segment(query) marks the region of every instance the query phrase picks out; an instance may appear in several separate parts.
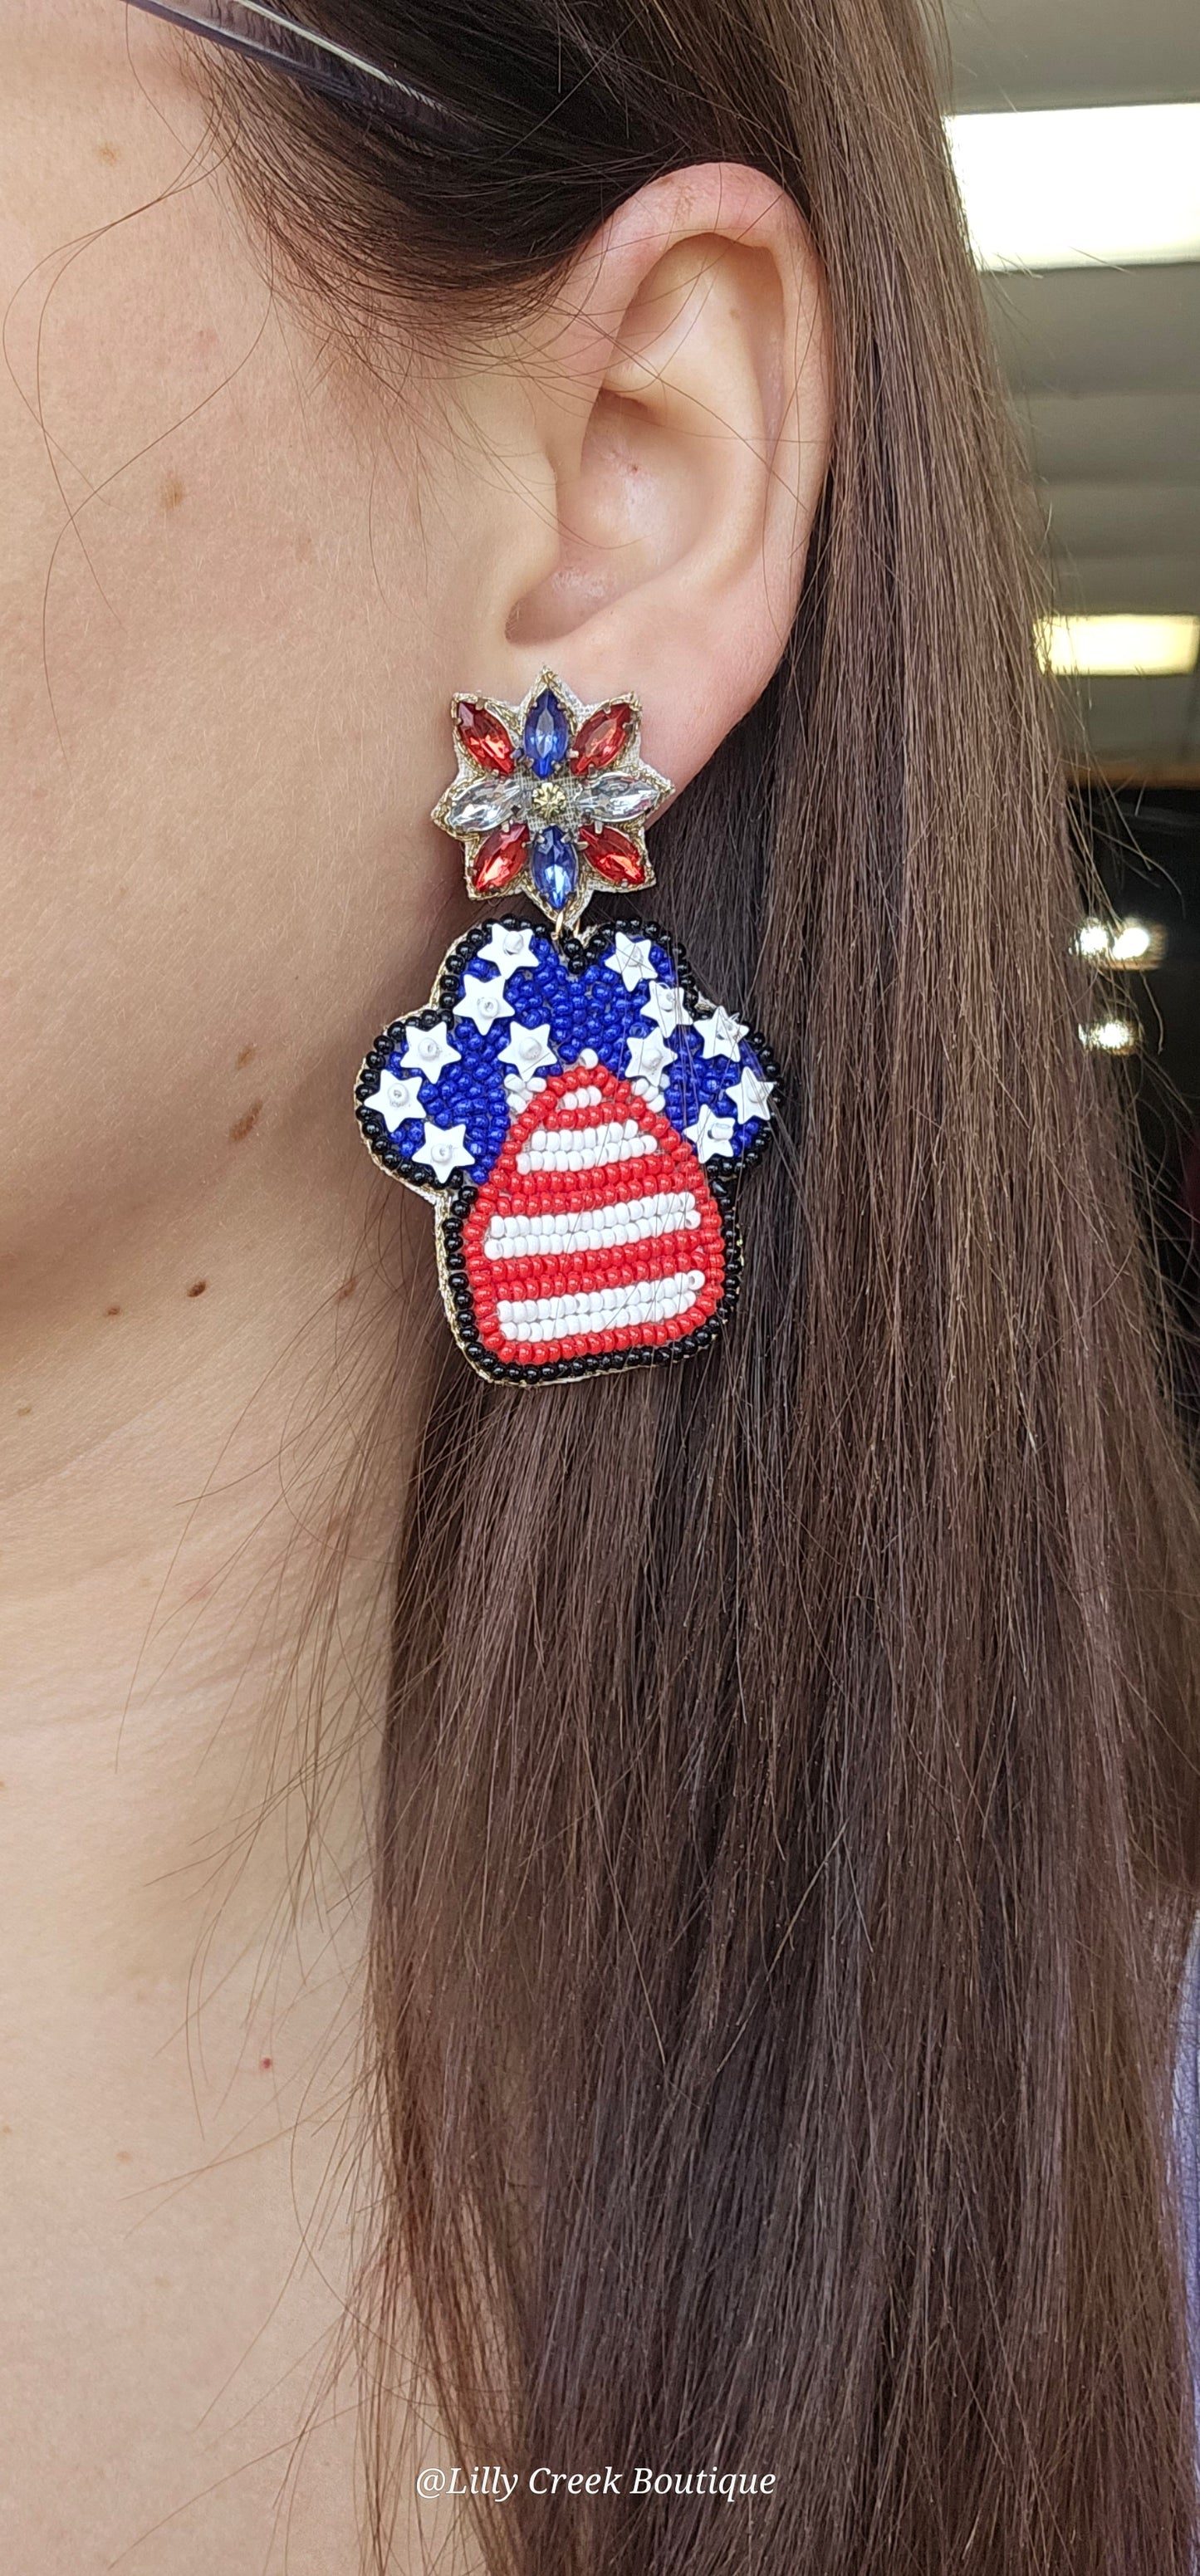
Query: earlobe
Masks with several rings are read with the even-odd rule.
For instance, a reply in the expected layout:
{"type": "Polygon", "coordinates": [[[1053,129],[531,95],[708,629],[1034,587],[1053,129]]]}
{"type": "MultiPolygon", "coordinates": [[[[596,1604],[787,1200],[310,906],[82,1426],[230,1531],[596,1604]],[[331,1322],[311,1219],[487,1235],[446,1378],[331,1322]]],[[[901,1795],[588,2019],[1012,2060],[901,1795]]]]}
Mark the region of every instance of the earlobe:
{"type": "Polygon", "coordinates": [[[771,181],[751,170],[713,167],[658,180],[623,207],[577,263],[546,321],[535,379],[539,431],[557,498],[555,562],[513,601],[506,641],[525,660],[554,659],[585,697],[630,685],[640,690],[653,757],[683,785],[759,696],[782,654],[799,595],[807,541],[825,470],[829,432],[829,370],[821,278],[814,249],[795,206],[771,181]]]}

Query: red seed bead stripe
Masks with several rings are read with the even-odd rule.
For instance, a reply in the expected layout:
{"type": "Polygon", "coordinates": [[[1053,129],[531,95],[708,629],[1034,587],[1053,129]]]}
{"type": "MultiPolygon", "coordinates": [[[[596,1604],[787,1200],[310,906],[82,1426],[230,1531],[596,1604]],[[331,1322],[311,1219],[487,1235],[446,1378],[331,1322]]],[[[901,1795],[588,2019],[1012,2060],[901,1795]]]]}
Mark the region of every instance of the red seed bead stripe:
{"type": "Polygon", "coordinates": [[[514,768],[514,746],[503,723],[485,708],[467,701],[459,701],[457,718],[458,738],[470,756],[480,765],[505,775],[511,775],[514,768]]]}
{"type": "Polygon", "coordinates": [[[529,831],[524,822],[513,822],[494,831],[481,844],[474,866],[472,880],[476,894],[497,894],[510,884],[524,865],[528,851],[529,831]]]}
{"type": "Polygon", "coordinates": [[[574,776],[582,778],[612,765],[624,751],[633,727],[633,709],[627,702],[617,702],[598,710],[584,721],[576,734],[570,755],[569,765],[574,776]]]}
{"type": "MultiPolygon", "coordinates": [[[[721,1240],[720,1226],[706,1225],[702,1216],[700,1227],[687,1227],[681,1222],[642,1240],[636,1247],[612,1245],[608,1251],[563,1249],[552,1253],[520,1253],[487,1261],[486,1284],[504,1298],[517,1281],[527,1284],[530,1293],[545,1295],[583,1289],[592,1280],[612,1284],[609,1277],[628,1285],[631,1256],[637,1252],[637,1278],[649,1281],[670,1277],[680,1268],[708,1268],[707,1256],[721,1240]]],[[[531,1218],[553,1212],[533,1205],[522,1212],[531,1218]]]]}
{"type": "Polygon", "coordinates": [[[626,888],[638,888],[646,882],[648,872],[640,850],[630,837],[612,825],[598,829],[584,824],[580,829],[580,839],[587,858],[598,874],[608,882],[626,888]]]}
{"type": "Polygon", "coordinates": [[[475,1323],[484,1348],[505,1363],[518,1363],[534,1371],[566,1359],[666,1346],[690,1337],[715,1314],[726,1292],[726,1247],[720,1209],[692,1147],[622,1079],[601,1068],[576,1067],[552,1077],[513,1125],[506,1155],[513,1178],[485,1182],[464,1224],[462,1243],[475,1323]],[[483,1249],[493,1215],[515,1213],[525,1217],[621,1208],[649,1191],[686,1192],[701,1220],[698,1226],[673,1225],[630,1245],[515,1254],[494,1260],[483,1249]],[[500,1303],[643,1287],[686,1270],[700,1273],[700,1285],[678,1316],[611,1324],[595,1331],[573,1331],[571,1317],[562,1318],[562,1331],[539,1341],[511,1338],[497,1311],[500,1303]],[[578,1173],[554,1171],[515,1176],[515,1154],[538,1127],[568,1135],[585,1129],[606,1115],[635,1116],[640,1133],[656,1140],[658,1153],[578,1173]],[[602,1101],[579,1109],[560,1108],[558,1095],[585,1082],[602,1093],[602,1101]]]}

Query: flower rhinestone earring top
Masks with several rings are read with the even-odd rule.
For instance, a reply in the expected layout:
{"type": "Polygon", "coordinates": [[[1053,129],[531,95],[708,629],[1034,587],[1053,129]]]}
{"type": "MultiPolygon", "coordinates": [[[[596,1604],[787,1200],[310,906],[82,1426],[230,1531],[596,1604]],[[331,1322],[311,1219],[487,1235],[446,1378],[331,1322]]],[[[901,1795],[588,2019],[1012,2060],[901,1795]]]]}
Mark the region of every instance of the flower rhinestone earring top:
{"type": "Polygon", "coordinates": [[[487,1377],[535,1384],[682,1356],[706,1345],[728,1318],[742,1263],[731,1185],[767,1142],[775,1077],[765,1043],[730,1013],[703,997],[679,948],[652,924],[632,917],[574,932],[593,893],[638,890],[654,881],[643,833],[674,790],[640,755],[640,706],[633,696],[586,707],[548,670],[519,707],[463,696],[451,702],[459,769],[432,818],[464,844],[468,889],[478,899],[527,893],[553,928],[512,915],[475,925],[447,953],[429,1004],[392,1023],[369,1050],[355,1090],[358,1121],[374,1159],[434,1204],[440,1285],[451,1328],[468,1361],[487,1377]]]}
{"type": "Polygon", "coordinates": [[[511,891],[528,892],[559,929],[572,930],[594,891],[638,889],[654,881],[645,848],[644,825],[672,794],[671,782],[640,759],[640,704],[631,698],[586,709],[553,673],[544,673],[521,708],[459,700],[452,709],[458,752],[458,776],[433,810],[433,821],[464,842],[469,889],[480,899],[511,891]]]}

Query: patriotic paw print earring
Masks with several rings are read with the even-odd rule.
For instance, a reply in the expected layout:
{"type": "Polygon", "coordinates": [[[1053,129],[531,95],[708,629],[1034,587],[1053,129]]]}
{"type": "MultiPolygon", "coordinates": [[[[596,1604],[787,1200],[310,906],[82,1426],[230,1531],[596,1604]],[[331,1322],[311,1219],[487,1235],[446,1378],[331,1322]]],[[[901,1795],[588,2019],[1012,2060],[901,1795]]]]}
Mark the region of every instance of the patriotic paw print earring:
{"type": "Polygon", "coordinates": [[[588,707],[547,670],[518,707],[475,698],[451,701],[459,770],[432,818],[464,844],[468,889],[476,898],[526,894],[552,927],[512,915],[474,925],[446,954],[430,1003],[393,1022],[369,1050],[356,1087],[356,1114],[372,1157],[435,1207],[439,1278],[450,1326],[467,1360],[486,1378],[534,1384],[682,1357],[708,1344],[729,1317],[742,1263],[731,1185],[767,1142],[775,1077],[763,1040],[702,994],[680,949],[651,923],[632,917],[575,932],[592,894],[652,884],[644,830],[674,791],[640,756],[640,706],[633,696],[588,707]]]}

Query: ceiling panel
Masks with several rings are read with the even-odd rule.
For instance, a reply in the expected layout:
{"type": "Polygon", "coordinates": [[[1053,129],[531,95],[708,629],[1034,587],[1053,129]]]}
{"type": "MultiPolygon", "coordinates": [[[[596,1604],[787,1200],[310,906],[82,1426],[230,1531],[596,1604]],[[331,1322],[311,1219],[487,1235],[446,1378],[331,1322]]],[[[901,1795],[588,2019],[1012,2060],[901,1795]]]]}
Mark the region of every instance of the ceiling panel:
{"type": "Polygon", "coordinates": [[[1124,557],[1112,554],[1055,556],[1049,575],[1053,606],[1065,612],[1200,614],[1200,550],[1187,555],[1168,554],[1124,557]]]}
{"type": "MultiPolygon", "coordinates": [[[[1049,596],[1063,610],[1200,612],[1200,267],[1200,263],[992,276],[983,288],[1047,527],[1049,596]]],[[[948,103],[960,110],[1032,109],[1200,98],[1200,0],[950,0],[945,17],[951,58],[944,73],[948,103]]],[[[1168,765],[1200,760],[1200,679],[1098,679],[1073,701],[1097,759],[1168,765]]]]}
{"type": "Polygon", "coordinates": [[[1137,482],[1147,477],[1189,485],[1200,480],[1200,392],[1145,392],[1020,395],[1018,410],[1040,473],[1048,482],[1077,481],[1137,482]]]}
{"type": "Polygon", "coordinates": [[[1200,479],[1185,483],[1125,478],[1121,482],[1066,479],[1054,479],[1044,492],[1050,543],[1056,556],[1079,562],[1086,557],[1123,561],[1169,559],[1176,550],[1193,559],[1200,555],[1200,479]]]}
{"type": "Polygon", "coordinates": [[[1200,393],[1200,263],[1172,266],[1063,271],[988,278],[984,283],[985,297],[1007,373],[1014,386],[1032,393],[1065,395],[1098,392],[1200,393]]]}
{"type": "Polygon", "coordinates": [[[945,13],[953,56],[953,105],[963,110],[1065,106],[1200,98],[1200,11],[1195,0],[1099,0],[953,0],[945,13]]]}
{"type": "MultiPolygon", "coordinates": [[[[1089,750],[1098,761],[1122,761],[1136,754],[1169,768],[1197,757],[1197,678],[1193,676],[1176,678],[1095,678],[1064,694],[1077,711],[1079,731],[1076,741],[1080,758],[1089,750]]],[[[1073,746],[1068,712],[1068,744],[1073,746]]]]}

